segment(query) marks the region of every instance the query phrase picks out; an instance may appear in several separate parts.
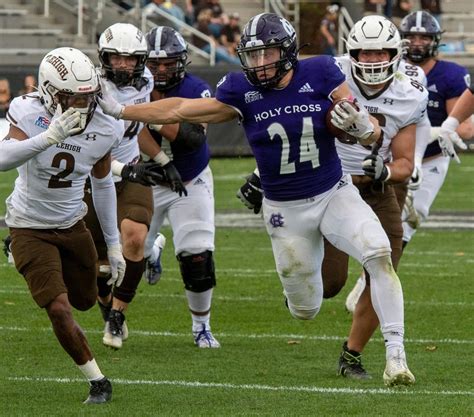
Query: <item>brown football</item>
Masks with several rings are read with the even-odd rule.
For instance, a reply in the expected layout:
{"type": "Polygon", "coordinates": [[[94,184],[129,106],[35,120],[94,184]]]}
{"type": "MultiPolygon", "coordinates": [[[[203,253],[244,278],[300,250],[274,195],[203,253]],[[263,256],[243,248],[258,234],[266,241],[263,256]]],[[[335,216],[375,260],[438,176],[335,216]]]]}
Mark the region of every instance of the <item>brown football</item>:
{"type": "Polygon", "coordinates": [[[338,128],[331,123],[331,112],[337,104],[343,102],[347,102],[359,111],[357,104],[349,100],[343,99],[334,101],[328,110],[326,114],[326,124],[327,128],[331,134],[341,142],[347,144],[353,144],[357,143],[357,138],[342,130],[338,128]]]}

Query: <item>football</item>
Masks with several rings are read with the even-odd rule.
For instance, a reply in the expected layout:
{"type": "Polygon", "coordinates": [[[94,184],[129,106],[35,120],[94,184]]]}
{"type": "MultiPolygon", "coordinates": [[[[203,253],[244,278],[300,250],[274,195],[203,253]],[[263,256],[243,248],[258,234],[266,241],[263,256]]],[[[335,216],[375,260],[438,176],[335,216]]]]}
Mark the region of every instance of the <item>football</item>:
{"type": "Polygon", "coordinates": [[[345,101],[358,110],[359,110],[357,104],[351,101],[346,99],[341,99],[343,100],[338,100],[334,101],[328,110],[326,114],[326,124],[327,128],[331,134],[341,142],[347,144],[353,144],[357,143],[357,138],[342,130],[338,128],[331,123],[331,112],[337,104],[345,101]]]}

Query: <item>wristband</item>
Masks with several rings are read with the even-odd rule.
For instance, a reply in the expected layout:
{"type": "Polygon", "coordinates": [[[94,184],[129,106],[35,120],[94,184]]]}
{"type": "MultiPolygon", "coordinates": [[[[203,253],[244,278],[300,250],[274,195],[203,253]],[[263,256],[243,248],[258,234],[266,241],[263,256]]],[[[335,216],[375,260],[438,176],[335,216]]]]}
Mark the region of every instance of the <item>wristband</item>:
{"type": "Polygon", "coordinates": [[[170,160],[169,158],[164,151],[161,150],[158,154],[153,157],[153,160],[163,167],[164,166],[170,162],[170,160]]]}
{"type": "Polygon", "coordinates": [[[149,128],[157,132],[160,132],[163,127],[163,125],[157,124],[148,124],[149,128]]]}
{"type": "Polygon", "coordinates": [[[112,174],[117,176],[121,176],[121,173],[125,164],[122,163],[117,160],[112,160],[111,164],[111,168],[112,174]]]}

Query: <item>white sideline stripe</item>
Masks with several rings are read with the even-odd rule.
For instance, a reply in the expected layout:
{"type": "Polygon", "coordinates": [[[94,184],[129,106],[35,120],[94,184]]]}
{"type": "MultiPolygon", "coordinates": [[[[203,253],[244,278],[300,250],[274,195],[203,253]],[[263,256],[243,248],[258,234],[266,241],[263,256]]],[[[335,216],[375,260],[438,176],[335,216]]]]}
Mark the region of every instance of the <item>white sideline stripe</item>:
{"type": "MultiPolygon", "coordinates": [[[[262,297],[244,296],[238,297],[213,295],[213,300],[236,302],[240,302],[247,301],[260,303],[264,301],[275,302],[281,301],[283,298],[271,297],[262,297]]],[[[431,301],[405,301],[405,304],[409,305],[444,306],[473,307],[474,303],[466,302],[431,301]]],[[[182,299],[186,298],[184,294],[154,294],[138,293],[136,297],[153,298],[173,298],[182,299]]],[[[0,294],[29,294],[29,292],[21,287],[5,287],[0,290],[0,294]]],[[[330,303],[342,303],[341,299],[332,298],[323,300],[323,304],[330,303]]],[[[182,281],[177,278],[172,281],[182,281]]]]}
{"type": "MultiPolygon", "coordinates": [[[[277,391],[283,391],[304,392],[320,394],[353,394],[358,395],[362,394],[383,395],[436,395],[449,396],[453,395],[466,396],[470,396],[474,395],[474,391],[437,391],[419,390],[376,388],[371,389],[349,388],[340,388],[305,386],[276,386],[253,384],[239,384],[210,382],[169,380],[142,380],[110,379],[114,384],[125,385],[161,385],[176,386],[196,388],[221,388],[238,390],[277,391]]],[[[29,377],[8,377],[7,379],[11,381],[32,382],[76,383],[85,383],[84,379],[74,378],[29,377]]]]}
{"type": "MultiPolygon", "coordinates": [[[[316,341],[342,341],[347,339],[347,336],[343,336],[321,335],[313,336],[293,334],[248,334],[213,332],[217,337],[222,337],[250,339],[292,339],[316,341]]],[[[453,344],[457,345],[474,344],[474,340],[450,339],[414,339],[406,338],[405,343],[424,344],[428,343],[435,344],[453,344]]],[[[136,330],[129,330],[129,333],[138,336],[148,337],[152,336],[159,337],[180,337],[191,338],[190,333],[167,332],[136,330]]],[[[34,329],[23,327],[9,326],[0,326],[0,331],[9,331],[16,332],[31,331],[38,330],[44,332],[51,332],[53,328],[40,328],[34,329]]],[[[103,334],[103,330],[91,329],[82,329],[89,334],[103,334]]],[[[383,338],[374,338],[370,341],[383,342],[383,338]]]]}

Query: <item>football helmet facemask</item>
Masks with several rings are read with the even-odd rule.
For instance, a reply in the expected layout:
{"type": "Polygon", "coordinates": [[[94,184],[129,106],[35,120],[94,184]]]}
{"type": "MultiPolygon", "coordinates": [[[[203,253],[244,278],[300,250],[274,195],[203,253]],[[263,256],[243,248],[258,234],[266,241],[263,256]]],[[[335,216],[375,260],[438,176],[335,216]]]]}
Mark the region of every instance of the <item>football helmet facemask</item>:
{"type": "Polygon", "coordinates": [[[253,85],[268,88],[272,88],[276,87],[282,78],[293,68],[297,65],[297,57],[298,53],[296,37],[296,33],[293,27],[287,20],[276,14],[270,13],[263,13],[254,17],[245,25],[237,50],[241,63],[242,68],[248,81],[253,85]]]}
{"type": "Polygon", "coordinates": [[[149,54],[146,63],[154,78],[154,86],[159,91],[165,91],[170,89],[180,83],[185,76],[186,66],[188,65],[187,46],[185,41],[180,33],[170,27],[164,26],[160,26],[154,28],[146,34],[146,40],[148,47],[149,54]]]}
{"type": "Polygon", "coordinates": [[[63,112],[69,108],[73,108],[81,113],[80,126],[83,132],[92,117],[96,107],[96,96],[100,91],[100,86],[99,79],[92,61],[82,52],[76,49],[68,47],[63,47],[52,50],[45,56],[39,66],[38,81],[38,89],[41,101],[51,115],[53,116],[59,103],[63,112]]]}
{"type": "Polygon", "coordinates": [[[143,34],[138,28],[131,24],[127,23],[116,23],[107,28],[101,35],[99,39],[98,46],[99,58],[106,78],[112,82],[118,87],[133,86],[140,81],[143,76],[145,68],[145,64],[148,53],[147,45],[143,34]],[[114,68],[111,62],[111,55],[117,55],[127,57],[136,57],[136,64],[133,69],[123,68],[114,68]]]}
{"type": "Polygon", "coordinates": [[[377,85],[389,81],[395,74],[398,68],[403,52],[403,43],[396,27],[391,21],[382,16],[375,15],[371,15],[363,18],[356,23],[351,30],[345,42],[348,52],[351,58],[351,63],[354,77],[363,84],[370,85],[377,85]],[[361,50],[386,50],[390,55],[390,61],[365,63],[359,62],[359,54],[361,50]]]}
{"type": "Polygon", "coordinates": [[[413,45],[408,44],[406,55],[411,62],[420,63],[428,59],[437,55],[442,32],[441,28],[437,20],[430,14],[424,11],[418,11],[408,14],[402,21],[400,25],[400,32],[403,39],[407,39],[411,35],[423,35],[430,36],[432,40],[429,44],[423,46],[421,45],[413,45]]]}

